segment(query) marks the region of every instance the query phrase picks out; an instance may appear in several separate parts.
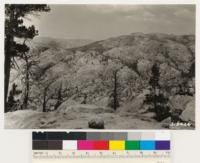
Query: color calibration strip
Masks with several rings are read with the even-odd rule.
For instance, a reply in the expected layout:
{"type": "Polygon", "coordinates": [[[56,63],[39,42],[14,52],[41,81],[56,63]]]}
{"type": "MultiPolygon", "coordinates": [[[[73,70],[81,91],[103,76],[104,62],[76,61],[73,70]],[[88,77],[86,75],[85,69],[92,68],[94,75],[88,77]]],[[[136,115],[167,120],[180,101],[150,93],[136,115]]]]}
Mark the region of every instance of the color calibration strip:
{"type": "Polygon", "coordinates": [[[130,133],[124,132],[72,132],[68,133],[64,132],[43,132],[45,133],[37,132],[33,132],[33,150],[170,150],[170,136],[169,132],[128,132],[130,133]]]}

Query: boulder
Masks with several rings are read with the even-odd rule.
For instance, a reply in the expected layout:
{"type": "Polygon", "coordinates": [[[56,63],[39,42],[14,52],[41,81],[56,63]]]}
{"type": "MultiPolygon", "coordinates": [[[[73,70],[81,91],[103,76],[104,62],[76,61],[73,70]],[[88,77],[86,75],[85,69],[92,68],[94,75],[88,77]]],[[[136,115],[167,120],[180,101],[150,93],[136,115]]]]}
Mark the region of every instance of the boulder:
{"type": "Polygon", "coordinates": [[[104,121],[101,119],[97,119],[99,118],[95,119],[91,119],[88,123],[88,127],[90,128],[97,129],[104,129],[104,121]]]}
{"type": "Polygon", "coordinates": [[[195,98],[194,97],[185,95],[178,95],[170,97],[170,108],[173,110],[184,110],[186,109],[186,105],[191,101],[195,98]]]}
{"type": "Polygon", "coordinates": [[[161,122],[163,128],[170,128],[171,122],[172,122],[171,117],[169,117],[165,119],[161,122]]]}
{"type": "Polygon", "coordinates": [[[69,100],[65,101],[59,106],[57,110],[60,112],[65,113],[68,111],[70,106],[78,104],[77,103],[77,102],[73,100],[69,100]]]}
{"type": "Polygon", "coordinates": [[[126,104],[123,108],[124,109],[120,111],[125,112],[134,112],[132,113],[141,112],[145,112],[146,110],[145,106],[144,105],[144,101],[146,98],[146,94],[150,93],[149,92],[148,90],[143,90],[143,92],[137,96],[130,102],[126,104]]]}
{"type": "Polygon", "coordinates": [[[184,110],[180,116],[180,118],[184,121],[196,122],[195,121],[195,101],[194,100],[190,101],[186,106],[186,109],[184,110]]]}

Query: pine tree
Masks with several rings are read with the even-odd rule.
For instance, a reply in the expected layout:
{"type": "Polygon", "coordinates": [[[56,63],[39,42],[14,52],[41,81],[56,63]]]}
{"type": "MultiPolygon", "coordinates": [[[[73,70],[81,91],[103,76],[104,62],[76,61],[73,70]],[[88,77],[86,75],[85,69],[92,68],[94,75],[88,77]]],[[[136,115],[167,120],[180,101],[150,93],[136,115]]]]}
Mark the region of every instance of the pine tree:
{"type": "Polygon", "coordinates": [[[110,96],[111,100],[109,104],[110,108],[111,107],[116,111],[119,106],[118,98],[118,94],[117,89],[118,89],[117,74],[118,70],[114,70],[113,73],[113,85],[112,86],[114,87],[112,92],[110,96]]]}
{"type": "Polygon", "coordinates": [[[113,93],[114,105],[113,106],[114,110],[118,110],[117,109],[119,106],[118,98],[117,89],[117,72],[119,71],[115,71],[114,74],[114,89],[113,93]]]}
{"type": "Polygon", "coordinates": [[[23,108],[26,109],[28,104],[29,96],[29,88],[30,86],[29,79],[30,81],[29,77],[30,79],[29,75],[30,77],[29,72],[30,66],[29,62],[29,58],[28,55],[24,55],[25,61],[25,65],[26,63],[25,68],[25,90],[24,95],[23,108]]]}
{"type": "Polygon", "coordinates": [[[35,12],[46,12],[50,10],[50,8],[46,5],[41,4],[43,5],[34,4],[36,5],[30,4],[27,5],[23,4],[6,4],[5,7],[5,65],[5,83],[5,91],[4,98],[5,106],[5,110],[6,112],[7,100],[8,90],[9,86],[10,72],[11,68],[16,64],[15,59],[16,57],[20,58],[24,58],[24,54],[29,51],[29,47],[25,44],[23,43],[19,43],[15,41],[15,38],[22,39],[33,39],[38,33],[38,32],[33,25],[29,27],[26,27],[23,23],[23,18],[26,16],[35,12]]]}
{"type": "Polygon", "coordinates": [[[150,94],[147,94],[146,96],[145,103],[149,105],[149,111],[151,111],[155,112],[156,116],[155,119],[159,121],[160,121],[170,116],[169,110],[170,110],[169,106],[167,105],[168,103],[168,99],[165,95],[164,97],[163,89],[162,91],[161,88],[159,84],[159,80],[160,76],[159,68],[157,64],[154,64],[151,69],[152,75],[149,81],[149,85],[151,86],[150,90],[150,94]]]}
{"type": "Polygon", "coordinates": [[[160,75],[159,68],[157,64],[154,64],[152,67],[152,71],[151,69],[152,73],[152,77],[150,79],[149,84],[153,87],[151,88],[155,89],[160,87],[159,82],[160,75]]]}
{"type": "Polygon", "coordinates": [[[8,100],[8,107],[5,109],[7,109],[6,112],[11,111],[12,111],[14,106],[17,104],[17,99],[16,101],[15,96],[19,95],[19,93],[20,95],[22,91],[18,89],[17,90],[17,86],[14,82],[14,84],[12,84],[12,87],[9,93],[8,100]]]}

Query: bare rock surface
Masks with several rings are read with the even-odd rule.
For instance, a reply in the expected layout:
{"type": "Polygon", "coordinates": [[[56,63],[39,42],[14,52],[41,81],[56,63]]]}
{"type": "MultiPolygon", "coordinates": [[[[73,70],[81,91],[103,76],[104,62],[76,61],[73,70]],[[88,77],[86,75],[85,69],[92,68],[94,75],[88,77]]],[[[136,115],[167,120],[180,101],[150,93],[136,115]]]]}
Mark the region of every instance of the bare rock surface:
{"type": "Polygon", "coordinates": [[[195,109],[194,111],[195,105],[195,101],[193,100],[191,101],[187,104],[185,109],[182,113],[180,117],[183,121],[189,121],[193,123],[195,122],[195,109]]]}

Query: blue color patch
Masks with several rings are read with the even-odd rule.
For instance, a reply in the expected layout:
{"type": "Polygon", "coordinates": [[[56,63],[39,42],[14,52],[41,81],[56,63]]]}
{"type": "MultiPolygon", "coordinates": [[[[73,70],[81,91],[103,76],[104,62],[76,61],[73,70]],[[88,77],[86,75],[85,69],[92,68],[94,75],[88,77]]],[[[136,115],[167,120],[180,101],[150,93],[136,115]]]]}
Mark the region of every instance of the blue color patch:
{"type": "Polygon", "coordinates": [[[149,140],[145,141],[147,140],[144,141],[140,141],[140,150],[155,150],[155,143],[156,145],[155,141],[149,141],[151,140],[147,141],[149,140]]]}

